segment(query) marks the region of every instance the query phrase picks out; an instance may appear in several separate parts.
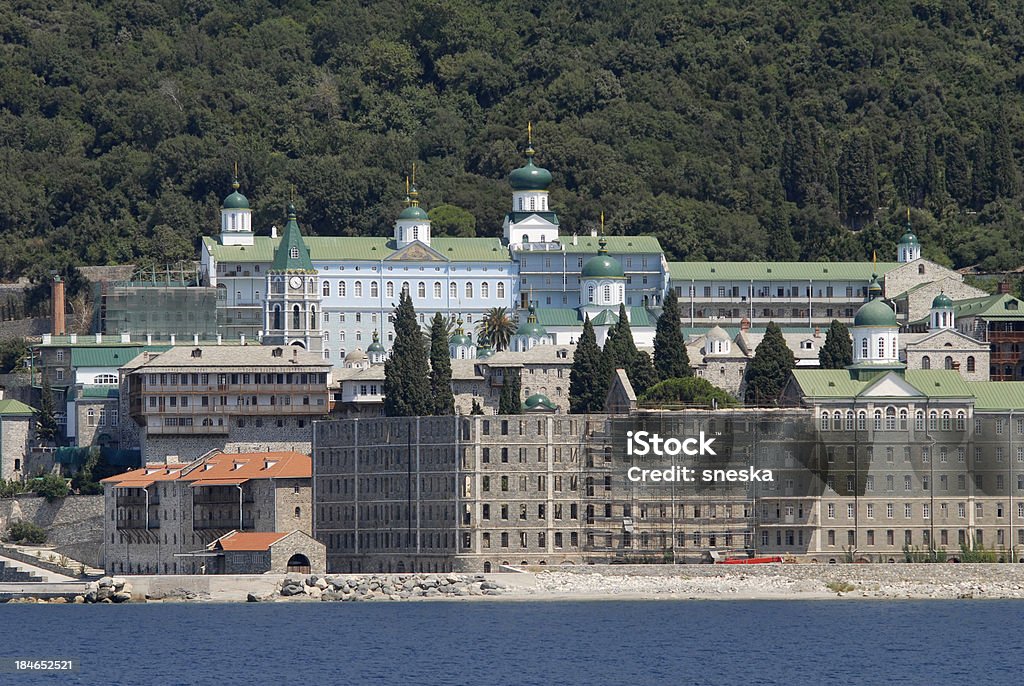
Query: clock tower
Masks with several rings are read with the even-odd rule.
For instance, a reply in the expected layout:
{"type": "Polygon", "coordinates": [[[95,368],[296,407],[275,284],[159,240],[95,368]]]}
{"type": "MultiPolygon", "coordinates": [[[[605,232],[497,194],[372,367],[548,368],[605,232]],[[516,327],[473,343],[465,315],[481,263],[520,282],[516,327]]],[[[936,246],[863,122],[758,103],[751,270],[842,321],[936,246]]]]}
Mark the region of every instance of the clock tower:
{"type": "Polygon", "coordinates": [[[296,220],[296,211],[293,205],[288,206],[288,218],[280,242],[275,250],[273,263],[267,274],[265,310],[264,344],[279,345],[293,345],[314,352],[319,352],[323,349],[321,293],[318,273],[312,264],[307,246],[304,242],[296,220]]]}

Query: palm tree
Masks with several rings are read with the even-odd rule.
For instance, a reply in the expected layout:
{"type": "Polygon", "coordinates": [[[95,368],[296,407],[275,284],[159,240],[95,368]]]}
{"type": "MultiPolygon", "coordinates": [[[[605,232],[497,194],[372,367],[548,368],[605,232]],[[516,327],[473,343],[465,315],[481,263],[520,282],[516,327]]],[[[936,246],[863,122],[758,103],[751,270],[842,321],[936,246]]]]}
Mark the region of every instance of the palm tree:
{"type": "Polygon", "coordinates": [[[516,330],[516,325],[505,307],[493,307],[485,313],[476,328],[479,339],[486,338],[497,352],[509,348],[510,339],[516,330]]]}

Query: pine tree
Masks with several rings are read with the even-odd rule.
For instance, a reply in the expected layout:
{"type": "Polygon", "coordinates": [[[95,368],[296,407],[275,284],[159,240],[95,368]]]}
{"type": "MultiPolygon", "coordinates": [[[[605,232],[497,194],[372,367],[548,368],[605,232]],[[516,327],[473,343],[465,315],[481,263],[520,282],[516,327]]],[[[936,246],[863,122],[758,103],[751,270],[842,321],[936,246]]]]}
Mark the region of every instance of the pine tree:
{"type": "Polygon", "coordinates": [[[657,322],[654,340],[654,364],[659,380],[686,377],[692,375],[684,338],[681,329],[681,315],[677,296],[673,288],[669,288],[663,303],[662,313],[657,322]]]}
{"type": "Polygon", "coordinates": [[[384,408],[386,416],[417,416],[430,415],[433,408],[430,393],[430,374],[426,344],[417,321],[411,297],[403,289],[395,314],[395,341],[390,355],[385,364],[384,395],[384,408]]]}
{"type": "Polygon", "coordinates": [[[602,410],[607,391],[603,381],[606,377],[602,373],[603,367],[601,362],[602,350],[597,346],[595,332],[588,315],[584,322],[583,331],[578,342],[570,375],[570,412],[580,414],[602,410]],[[599,393],[603,385],[605,389],[604,394],[599,393]]]}
{"type": "Polygon", "coordinates": [[[44,372],[43,377],[39,407],[36,413],[36,437],[39,442],[45,444],[55,444],[59,436],[59,428],[55,414],[55,405],[53,399],[51,386],[48,378],[44,372]]]}
{"type": "Polygon", "coordinates": [[[473,398],[472,403],[471,410],[470,414],[476,416],[484,414],[483,408],[477,398],[473,398]]]}
{"type": "Polygon", "coordinates": [[[499,414],[521,414],[522,410],[521,387],[521,370],[518,368],[507,368],[504,370],[502,391],[499,400],[499,414]]]}
{"type": "Polygon", "coordinates": [[[603,364],[609,380],[617,368],[629,369],[638,353],[633,339],[626,309],[624,304],[620,304],[618,319],[614,326],[610,327],[603,351],[603,364]]]}
{"type": "Polygon", "coordinates": [[[776,405],[791,372],[795,365],[795,357],[786,344],[780,329],[772,320],[768,325],[763,339],[756,349],[755,354],[749,365],[745,376],[746,384],[745,398],[748,405],[758,405],[765,406],[776,405]]]}
{"type": "Polygon", "coordinates": [[[819,364],[822,369],[842,369],[852,364],[853,359],[852,350],[852,340],[845,324],[834,319],[827,332],[825,342],[819,351],[819,364]]]}
{"type": "Polygon", "coordinates": [[[992,144],[990,132],[984,128],[979,134],[972,148],[971,160],[972,164],[971,182],[972,186],[972,206],[974,210],[979,210],[994,199],[994,189],[995,185],[992,175],[991,152],[992,144]]]}
{"type": "Polygon", "coordinates": [[[452,387],[452,375],[451,360],[449,352],[447,323],[444,316],[438,311],[432,320],[430,342],[430,380],[431,400],[433,404],[432,414],[436,416],[452,415],[455,413],[454,406],[454,397],[452,387]]]}

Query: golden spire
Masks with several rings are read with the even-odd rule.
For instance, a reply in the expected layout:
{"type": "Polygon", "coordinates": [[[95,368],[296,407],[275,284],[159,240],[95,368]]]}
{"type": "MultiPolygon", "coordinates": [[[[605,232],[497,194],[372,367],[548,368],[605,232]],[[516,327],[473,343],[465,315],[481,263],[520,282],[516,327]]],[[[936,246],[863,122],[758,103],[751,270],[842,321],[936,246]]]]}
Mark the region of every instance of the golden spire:
{"type": "Polygon", "coordinates": [[[906,215],[907,213],[907,222],[909,225],[911,218],[911,211],[909,206],[908,205],[906,215]]]}
{"type": "Polygon", "coordinates": [[[411,186],[408,191],[408,196],[410,199],[410,204],[413,206],[418,206],[418,193],[415,182],[416,164],[414,161],[411,168],[411,186]]]}
{"type": "Polygon", "coordinates": [[[532,122],[528,121],[528,145],[532,147],[532,122]]]}
{"type": "Polygon", "coordinates": [[[600,221],[601,235],[604,236],[605,230],[605,219],[603,209],[600,214],[600,221]]]}
{"type": "Polygon", "coordinates": [[[234,170],[232,188],[237,191],[240,186],[238,179],[238,169],[237,160],[234,163],[234,170]]]}
{"type": "Polygon", "coordinates": [[[412,185],[415,186],[416,162],[413,162],[411,171],[412,177],[412,185]]]}
{"type": "Polygon", "coordinates": [[[873,272],[877,274],[876,264],[877,266],[877,251],[873,250],[872,262],[873,264],[873,272]]]}

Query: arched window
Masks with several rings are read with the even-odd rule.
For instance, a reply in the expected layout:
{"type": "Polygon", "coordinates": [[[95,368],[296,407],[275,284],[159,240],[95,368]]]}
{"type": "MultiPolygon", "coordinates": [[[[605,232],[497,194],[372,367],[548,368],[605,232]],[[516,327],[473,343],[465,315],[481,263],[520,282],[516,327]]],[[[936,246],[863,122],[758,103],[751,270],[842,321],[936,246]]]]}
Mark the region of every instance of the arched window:
{"type": "Polygon", "coordinates": [[[386,284],[386,298],[394,298],[394,286],[393,282],[388,281],[386,284]]]}
{"type": "Polygon", "coordinates": [[[851,411],[847,411],[845,421],[845,429],[848,431],[852,431],[854,428],[854,413],[851,411]]]}
{"type": "Polygon", "coordinates": [[[857,430],[866,430],[866,412],[862,410],[858,412],[857,421],[857,430]]]}
{"type": "Polygon", "coordinates": [[[827,412],[823,412],[821,416],[820,427],[821,431],[827,431],[829,428],[829,416],[827,412]]]}
{"type": "Polygon", "coordinates": [[[404,293],[408,295],[410,292],[410,287],[408,282],[403,282],[401,288],[402,293],[404,293]]]}
{"type": "Polygon", "coordinates": [[[535,198],[531,196],[530,199],[530,211],[535,210],[535,198]]]}
{"type": "Polygon", "coordinates": [[[96,426],[95,411],[90,408],[87,412],[88,423],[87,421],[88,426],[96,426]]]}
{"type": "Polygon", "coordinates": [[[480,293],[482,298],[489,298],[489,283],[484,281],[481,285],[480,293]]]}
{"type": "Polygon", "coordinates": [[[885,413],[885,429],[888,431],[892,431],[896,430],[896,412],[894,407],[887,407],[885,413]]]}
{"type": "Polygon", "coordinates": [[[373,298],[379,298],[379,287],[378,283],[374,281],[375,282],[370,282],[370,296],[373,298]]]}
{"type": "Polygon", "coordinates": [[[315,281],[311,278],[308,283],[307,293],[311,294],[315,294],[315,281]]]}
{"type": "Polygon", "coordinates": [[[273,329],[278,330],[282,328],[281,315],[281,309],[280,305],[275,305],[273,315],[273,329]]]}
{"type": "Polygon", "coordinates": [[[882,413],[880,409],[876,409],[873,414],[874,422],[874,430],[882,430],[882,413]]]}
{"type": "Polygon", "coordinates": [[[925,413],[921,410],[917,410],[915,414],[915,431],[924,431],[925,427],[925,413]]]}
{"type": "Polygon", "coordinates": [[[881,337],[878,340],[878,355],[880,359],[885,358],[885,339],[881,337]]]}
{"type": "Polygon", "coordinates": [[[465,297],[468,299],[473,298],[473,285],[470,281],[465,284],[465,297]]]}
{"type": "Polygon", "coordinates": [[[927,370],[931,368],[930,356],[926,355],[922,357],[921,364],[922,369],[927,370]]]}
{"type": "Polygon", "coordinates": [[[355,281],[354,286],[354,296],[358,298],[362,297],[363,293],[362,282],[360,281],[355,281]]]}
{"type": "Polygon", "coordinates": [[[925,266],[922,264],[918,266],[918,273],[923,275],[924,273],[925,275],[925,266]]]}
{"type": "Polygon", "coordinates": [[[112,374],[98,374],[93,380],[93,384],[100,385],[115,385],[118,383],[118,379],[116,375],[112,374]]]}
{"type": "Polygon", "coordinates": [[[842,429],[842,416],[840,412],[836,411],[833,416],[833,429],[838,431],[842,429]]]}
{"type": "Polygon", "coordinates": [[[298,246],[292,246],[290,249],[290,258],[293,259],[299,259],[299,251],[297,247],[298,246]]]}
{"type": "Polygon", "coordinates": [[[867,358],[869,353],[868,352],[868,338],[862,338],[861,347],[861,354],[862,358],[867,358]]]}
{"type": "Polygon", "coordinates": [[[610,303],[612,298],[611,293],[611,287],[606,284],[603,288],[603,296],[605,303],[610,303]]]}
{"type": "Polygon", "coordinates": [[[404,242],[404,229],[403,227],[399,227],[398,232],[398,241],[400,242],[404,242]]]}
{"type": "Polygon", "coordinates": [[[417,291],[417,298],[426,298],[426,286],[424,282],[418,282],[417,291]]]}
{"type": "Polygon", "coordinates": [[[347,293],[346,284],[344,281],[338,281],[338,295],[342,298],[346,297],[346,291],[347,293]]]}
{"type": "Polygon", "coordinates": [[[891,351],[892,349],[891,357],[894,359],[898,359],[898,354],[896,338],[894,335],[891,339],[891,351]]]}
{"type": "Polygon", "coordinates": [[[502,299],[505,297],[505,288],[504,284],[499,282],[497,285],[496,290],[497,298],[502,299]]]}
{"type": "Polygon", "coordinates": [[[436,299],[440,299],[442,295],[442,287],[440,282],[434,282],[433,287],[433,297],[436,299]]]}
{"type": "Polygon", "coordinates": [[[944,369],[949,370],[953,369],[953,358],[950,356],[946,356],[944,359],[944,369]]]}
{"type": "Polygon", "coordinates": [[[522,197],[521,196],[518,200],[518,207],[520,211],[524,210],[524,201],[522,197]]]}
{"type": "Polygon", "coordinates": [[[315,306],[310,306],[310,323],[309,328],[314,330],[317,329],[317,314],[315,306]]]}
{"type": "Polygon", "coordinates": [[[902,431],[906,431],[908,428],[908,411],[904,408],[899,411],[899,429],[902,431]]]}
{"type": "Polygon", "coordinates": [[[593,285],[589,285],[591,286],[588,286],[588,302],[593,303],[594,301],[594,295],[595,289],[593,285]]]}
{"type": "Polygon", "coordinates": [[[450,282],[449,287],[449,297],[452,299],[457,299],[458,295],[457,290],[457,284],[454,282],[450,282]]]}
{"type": "Polygon", "coordinates": [[[300,308],[297,304],[293,306],[292,315],[292,329],[301,329],[301,319],[300,308]]]}
{"type": "Polygon", "coordinates": [[[330,296],[330,282],[325,279],[322,284],[322,294],[325,298],[330,296]]]}
{"type": "Polygon", "coordinates": [[[974,356],[968,356],[967,361],[967,372],[976,372],[976,364],[974,356]]]}

